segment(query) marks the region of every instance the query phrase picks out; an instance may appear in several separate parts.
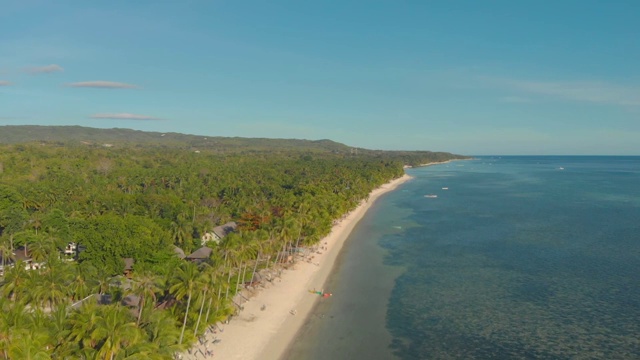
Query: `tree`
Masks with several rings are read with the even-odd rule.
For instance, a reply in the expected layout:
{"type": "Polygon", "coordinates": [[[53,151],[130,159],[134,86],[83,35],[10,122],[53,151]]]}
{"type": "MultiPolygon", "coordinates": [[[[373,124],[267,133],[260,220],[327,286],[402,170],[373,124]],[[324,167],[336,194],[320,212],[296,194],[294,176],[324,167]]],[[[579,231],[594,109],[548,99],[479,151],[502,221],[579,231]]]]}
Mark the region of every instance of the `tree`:
{"type": "Polygon", "coordinates": [[[48,335],[40,329],[32,328],[30,329],[17,329],[11,337],[11,343],[8,348],[8,355],[10,359],[39,360],[47,360],[51,359],[51,355],[46,346],[48,339],[48,335]]]}
{"type": "Polygon", "coordinates": [[[97,355],[100,359],[112,360],[124,349],[137,343],[141,337],[140,331],[136,326],[127,308],[120,305],[106,305],[101,307],[100,315],[97,320],[96,325],[91,334],[91,338],[98,344],[97,355]]]}
{"type": "MultiPolygon", "coordinates": [[[[81,263],[79,264],[75,264],[71,266],[72,270],[72,280],[69,285],[69,290],[72,300],[78,300],[83,299],[90,294],[98,290],[99,291],[100,278],[96,269],[91,264],[85,263],[81,263]]],[[[104,281],[107,288],[108,286],[108,278],[105,277],[104,281]]]]}
{"type": "Polygon", "coordinates": [[[78,255],[81,262],[85,261],[111,275],[121,274],[123,270],[122,258],[135,258],[136,263],[158,263],[160,258],[164,258],[172,254],[170,238],[166,232],[151,220],[140,216],[132,215],[118,216],[111,214],[107,214],[79,223],[75,230],[76,242],[84,246],[85,250],[78,255]]]}
{"type": "Polygon", "coordinates": [[[21,300],[26,291],[26,285],[30,277],[30,272],[25,267],[25,263],[19,260],[14,266],[7,270],[5,270],[5,277],[2,286],[2,292],[4,296],[16,302],[21,300]]]}
{"type": "Polygon", "coordinates": [[[146,333],[149,342],[154,345],[155,350],[155,354],[167,357],[172,356],[177,352],[186,350],[187,346],[179,343],[180,333],[177,321],[169,314],[165,311],[157,310],[152,312],[147,323],[143,325],[143,329],[146,333]]]}
{"type": "Polygon", "coordinates": [[[184,262],[182,266],[178,268],[169,291],[175,296],[177,300],[181,300],[187,297],[187,302],[180,336],[179,340],[179,344],[182,344],[188,315],[193,293],[196,289],[200,278],[200,273],[196,265],[190,262],[184,262]]]}
{"type": "Polygon", "coordinates": [[[82,349],[94,349],[98,345],[98,341],[91,335],[95,329],[99,320],[100,315],[99,312],[101,307],[96,304],[95,300],[82,303],[79,308],[72,311],[69,317],[69,331],[65,345],[75,344],[79,345],[77,351],[82,351],[82,349]]]}
{"type": "Polygon", "coordinates": [[[0,184],[0,235],[5,234],[11,235],[22,230],[23,225],[26,221],[27,217],[27,212],[21,207],[21,198],[18,191],[14,188],[0,184]]]}
{"type": "Polygon", "coordinates": [[[71,273],[67,271],[67,268],[61,265],[57,266],[51,266],[51,263],[46,269],[32,277],[32,286],[30,290],[31,296],[38,305],[47,306],[52,309],[61,304],[67,303],[70,297],[68,286],[72,277],[71,273]]]}
{"type": "Polygon", "coordinates": [[[136,324],[139,326],[145,307],[147,300],[152,300],[150,304],[154,305],[156,301],[156,293],[162,292],[161,290],[158,278],[149,272],[145,272],[140,274],[135,274],[132,283],[132,293],[139,298],[138,313],[136,324]]]}

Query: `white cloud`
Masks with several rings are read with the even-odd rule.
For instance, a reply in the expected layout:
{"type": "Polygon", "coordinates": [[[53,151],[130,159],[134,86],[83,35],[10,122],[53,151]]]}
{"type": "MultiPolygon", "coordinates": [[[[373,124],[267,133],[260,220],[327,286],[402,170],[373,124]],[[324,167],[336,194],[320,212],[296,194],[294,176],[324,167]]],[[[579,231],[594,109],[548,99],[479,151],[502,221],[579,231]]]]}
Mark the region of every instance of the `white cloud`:
{"type": "MultiPolygon", "coordinates": [[[[574,82],[566,81],[532,81],[512,79],[485,77],[481,77],[481,80],[505,88],[531,94],[545,95],[558,99],[574,101],[616,105],[625,106],[640,106],[640,87],[625,86],[621,85],[601,82],[578,81],[574,82]]],[[[512,96],[513,99],[520,96],[512,96]]]]}
{"type": "Polygon", "coordinates": [[[125,120],[162,120],[159,118],[145,115],[125,113],[98,113],[100,114],[95,114],[90,117],[96,119],[104,119],[125,120]]]}
{"type": "Polygon", "coordinates": [[[14,84],[8,81],[6,81],[0,80],[0,86],[10,86],[14,84]]]}
{"type": "Polygon", "coordinates": [[[88,81],[86,82],[77,82],[68,84],[69,87],[79,87],[98,88],[121,89],[139,88],[136,85],[118,82],[104,81],[88,81]]]}
{"type": "Polygon", "coordinates": [[[571,100],[589,102],[609,104],[626,105],[636,106],[640,105],[640,89],[609,84],[593,82],[542,82],[520,81],[512,84],[517,88],[529,92],[537,93],[560,97],[571,100]]]}
{"type": "Polygon", "coordinates": [[[65,70],[60,66],[56,64],[51,64],[45,66],[33,67],[26,69],[26,71],[32,74],[52,73],[57,72],[61,72],[65,70]]]}

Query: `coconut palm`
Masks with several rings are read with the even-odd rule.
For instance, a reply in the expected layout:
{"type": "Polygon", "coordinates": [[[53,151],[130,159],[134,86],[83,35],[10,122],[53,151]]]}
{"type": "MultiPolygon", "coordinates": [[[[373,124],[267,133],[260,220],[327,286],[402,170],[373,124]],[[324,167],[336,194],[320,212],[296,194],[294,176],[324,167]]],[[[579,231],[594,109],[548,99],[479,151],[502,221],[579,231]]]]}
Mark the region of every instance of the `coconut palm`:
{"type": "Polygon", "coordinates": [[[2,288],[3,295],[17,302],[23,298],[27,290],[26,285],[30,276],[30,272],[26,270],[25,263],[19,260],[12,268],[6,270],[2,288]]]}
{"type": "Polygon", "coordinates": [[[8,351],[11,343],[12,335],[16,329],[26,326],[27,322],[26,314],[24,305],[11,302],[4,297],[0,297],[0,349],[3,359],[8,359],[8,351]]]}
{"type": "Polygon", "coordinates": [[[97,340],[93,339],[91,335],[97,325],[99,318],[99,307],[95,301],[86,301],[81,305],[79,309],[72,311],[69,317],[69,332],[66,338],[66,344],[78,344],[78,349],[90,348],[92,349],[97,346],[97,340]]]}
{"type": "Polygon", "coordinates": [[[152,300],[151,304],[155,304],[156,300],[156,294],[162,291],[158,278],[149,272],[144,272],[142,273],[136,273],[133,279],[132,285],[132,293],[139,298],[138,314],[136,324],[139,326],[147,300],[152,300]]]}
{"type": "Polygon", "coordinates": [[[72,275],[72,280],[69,286],[69,291],[73,300],[79,300],[84,298],[97,289],[98,285],[98,281],[96,280],[97,274],[97,270],[88,263],[75,264],[72,268],[73,270],[72,275]]]}
{"type": "Polygon", "coordinates": [[[156,354],[164,356],[170,356],[177,352],[186,350],[187,346],[179,343],[180,334],[179,325],[176,321],[167,311],[158,310],[151,313],[147,322],[142,326],[147,336],[149,343],[153,344],[156,350],[156,354]]]}
{"type": "Polygon", "coordinates": [[[72,354],[68,352],[68,346],[65,346],[65,340],[69,334],[69,320],[68,322],[69,310],[65,307],[60,306],[51,312],[47,328],[52,347],[54,352],[53,356],[57,358],[68,358],[72,354]]]}
{"type": "Polygon", "coordinates": [[[61,265],[50,267],[33,277],[33,285],[30,291],[30,297],[37,303],[42,306],[48,306],[51,310],[58,305],[68,302],[70,297],[68,286],[70,282],[72,274],[68,272],[65,266],[61,265]]]}
{"type": "Polygon", "coordinates": [[[5,266],[10,262],[14,260],[14,256],[13,251],[11,244],[11,240],[9,236],[0,236],[0,255],[1,261],[0,265],[2,270],[0,273],[3,274],[5,266]]]}
{"type": "Polygon", "coordinates": [[[10,359],[39,360],[48,360],[52,358],[50,352],[47,348],[48,336],[46,332],[36,328],[32,328],[28,329],[19,329],[12,334],[11,339],[11,343],[8,348],[7,354],[10,359]]]}
{"type": "Polygon", "coordinates": [[[100,315],[92,332],[91,337],[98,345],[97,358],[107,360],[112,360],[127,347],[136,344],[140,339],[142,334],[135,324],[132,317],[127,308],[120,305],[108,305],[100,307],[100,315]]]}
{"type": "Polygon", "coordinates": [[[187,301],[179,343],[182,344],[183,338],[192,297],[197,288],[200,277],[200,273],[196,265],[190,262],[184,262],[182,266],[178,267],[169,290],[171,294],[175,296],[177,300],[181,300],[187,297],[187,301]]]}
{"type": "Polygon", "coordinates": [[[27,243],[24,245],[29,247],[29,253],[34,263],[40,263],[44,260],[51,254],[57,251],[54,242],[47,238],[46,234],[40,233],[42,234],[31,234],[27,239],[27,243]]]}
{"type": "Polygon", "coordinates": [[[210,282],[207,276],[207,272],[210,270],[208,265],[201,268],[201,272],[199,280],[203,292],[200,297],[202,298],[199,312],[195,328],[194,329],[194,338],[197,334],[203,311],[205,302],[207,295],[210,291],[214,285],[210,282]]]}

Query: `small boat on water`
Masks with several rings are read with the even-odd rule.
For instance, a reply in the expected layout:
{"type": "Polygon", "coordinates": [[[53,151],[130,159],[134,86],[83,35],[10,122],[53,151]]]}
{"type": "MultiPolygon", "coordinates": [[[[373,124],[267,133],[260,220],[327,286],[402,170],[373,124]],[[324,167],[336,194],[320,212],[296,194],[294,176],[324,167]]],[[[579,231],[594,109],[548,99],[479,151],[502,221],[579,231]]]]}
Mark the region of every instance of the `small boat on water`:
{"type": "Polygon", "coordinates": [[[442,190],[447,190],[450,188],[446,187],[442,187],[442,190]]]}
{"type": "Polygon", "coordinates": [[[423,196],[426,198],[437,198],[438,196],[434,194],[428,194],[423,196]]]}

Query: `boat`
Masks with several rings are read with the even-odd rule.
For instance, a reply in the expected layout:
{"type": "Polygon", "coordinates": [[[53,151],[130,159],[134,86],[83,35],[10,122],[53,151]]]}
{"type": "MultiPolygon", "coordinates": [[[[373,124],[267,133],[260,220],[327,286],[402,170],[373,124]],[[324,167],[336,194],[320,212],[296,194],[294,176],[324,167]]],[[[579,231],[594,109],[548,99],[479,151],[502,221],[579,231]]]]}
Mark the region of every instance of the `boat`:
{"type": "Polygon", "coordinates": [[[450,188],[446,187],[442,187],[442,190],[447,190],[450,188]]]}
{"type": "Polygon", "coordinates": [[[437,198],[438,196],[434,194],[428,194],[423,196],[426,198],[437,198]]]}

